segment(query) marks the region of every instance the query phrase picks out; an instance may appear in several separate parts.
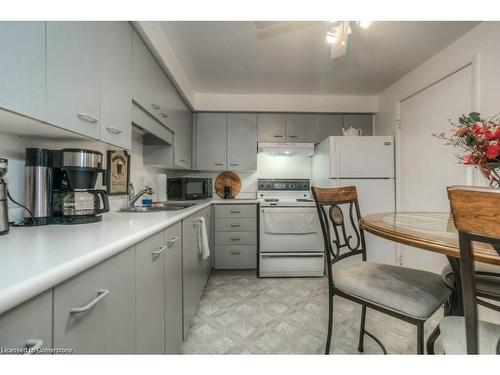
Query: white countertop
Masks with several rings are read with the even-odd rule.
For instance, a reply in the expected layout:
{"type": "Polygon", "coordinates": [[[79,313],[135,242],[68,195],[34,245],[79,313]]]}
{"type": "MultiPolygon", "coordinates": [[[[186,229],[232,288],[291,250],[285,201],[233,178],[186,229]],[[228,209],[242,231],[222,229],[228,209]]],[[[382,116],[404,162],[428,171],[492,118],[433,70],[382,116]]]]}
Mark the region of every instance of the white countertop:
{"type": "Polygon", "coordinates": [[[211,199],[195,201],[196,205],[179,211],[170,211],[139,213],[112,212],[104,214],[102,222],[79,225],[53,225],[38,227],[27,227],[11,228],[10,233],[0,237],[0,314],[45,291],[83,271],[122,251],[200,210],[212,204],[255,204],[260,201],[253,199],[234,199],[230,200],[211,199]]]}

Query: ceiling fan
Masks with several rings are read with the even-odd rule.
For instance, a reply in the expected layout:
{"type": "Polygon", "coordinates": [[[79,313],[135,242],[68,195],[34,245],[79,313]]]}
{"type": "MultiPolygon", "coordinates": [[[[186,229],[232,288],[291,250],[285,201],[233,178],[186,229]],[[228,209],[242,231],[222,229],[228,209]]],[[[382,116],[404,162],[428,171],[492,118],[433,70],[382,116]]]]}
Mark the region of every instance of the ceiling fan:
{"type": "MultiPolygon", "coordinates": [[[[326,33],[326,42],[331,45],[330,52],[330,57],[333,59],[345,55],[347,50],[348,39],[352,32],[352,27],[359,27],[366,29],[371,25],[372,21],[333,21],[328,23],[330,27],[326,33]]],[[[254,24],[257,29],[257,38],[262,39],[268,39],[292,31],[303,29],[318,24],[318,21],[288,21],[284,22],[272,21],[255,21],[254,24]]]]}

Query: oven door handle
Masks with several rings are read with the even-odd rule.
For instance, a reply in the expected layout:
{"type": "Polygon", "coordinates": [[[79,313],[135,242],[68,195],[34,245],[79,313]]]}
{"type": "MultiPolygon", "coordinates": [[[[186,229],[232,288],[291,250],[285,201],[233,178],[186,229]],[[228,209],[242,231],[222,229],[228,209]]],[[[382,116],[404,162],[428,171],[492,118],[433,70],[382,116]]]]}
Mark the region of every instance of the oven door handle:
{"type": "Polygon", "coordinates": [[[293,254],[285,253],[287,254],[283,254],[263,255],[262,253],[261,257],[264,258],[278,258],[282,257],[291,258],[323,258],[323,254],[293,254]]]}

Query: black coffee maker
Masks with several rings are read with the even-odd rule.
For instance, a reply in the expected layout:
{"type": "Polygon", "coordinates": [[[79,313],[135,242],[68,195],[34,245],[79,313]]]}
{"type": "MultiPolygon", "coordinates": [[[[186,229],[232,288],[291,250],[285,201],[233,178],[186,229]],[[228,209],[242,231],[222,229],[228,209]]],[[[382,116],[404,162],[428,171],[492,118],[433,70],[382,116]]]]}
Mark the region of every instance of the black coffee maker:
{"type": "Polygon", "coordinates": [[[62,150],[26,149],[26,205],[34,214],[35,220],[25,216],[25,225],[30,225],[35,221],[36,225],[53,224],[79,224],[97,222],[102,220],[102,214],[109,211],[109,200],[106,190],[94,189],[99,173],[103,173],[103,182],[105,183],[107,176],[106,172],[102,167],[103,154],[99,152],[85,149],[67,148],[62,150]],[[39,210],[38,207],[47,207],[47,210],[39,210]]]}

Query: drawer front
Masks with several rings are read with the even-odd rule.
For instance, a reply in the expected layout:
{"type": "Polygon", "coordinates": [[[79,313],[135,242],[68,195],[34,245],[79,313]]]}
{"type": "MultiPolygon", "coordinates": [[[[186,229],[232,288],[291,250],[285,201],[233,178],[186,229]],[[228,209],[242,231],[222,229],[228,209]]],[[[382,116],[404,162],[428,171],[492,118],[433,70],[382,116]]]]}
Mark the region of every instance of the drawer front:
{"type": "Polygon", "coordinates": [[[257,243],[256,232],[216,232],[215,237],[215,245],[254,245],[257,243]]]}
{"type": "Polygon", "coordinates": [[[215,261],[215,269],[255,269],[257,264],[256,256],[257,252],[256,246],[216,246],[215,261]]]}
{"type": "Polygon", "coordinates": [[[257,223],[255,218],[236,218],[232,219],[228,218],[220,218],[215,220],[215,228],[216,232],[256,232],[257,223]]]}
{"type": "Polygon", "coordinates": [[[216,218],[255,218],[257,212],[256,205],[215,205],[215,214],[216,218]]]}

